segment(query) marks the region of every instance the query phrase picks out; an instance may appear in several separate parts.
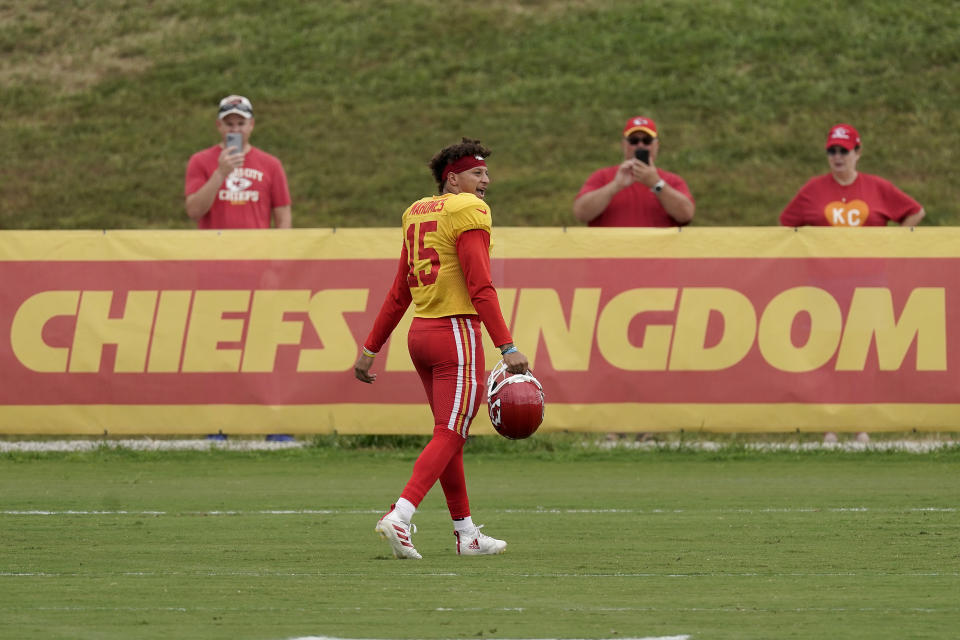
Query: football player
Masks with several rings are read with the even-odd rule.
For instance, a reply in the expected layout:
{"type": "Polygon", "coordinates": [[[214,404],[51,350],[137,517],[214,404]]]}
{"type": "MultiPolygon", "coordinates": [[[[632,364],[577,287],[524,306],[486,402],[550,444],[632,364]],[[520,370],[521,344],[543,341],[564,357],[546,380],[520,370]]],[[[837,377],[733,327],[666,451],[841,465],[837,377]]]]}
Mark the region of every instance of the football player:
{"type": "Polygon", "coordinates": [[[372,384],[378,376],[370,372],[375,357],[412,302],[416,311],[408,334],[409,351],[434,416],[433,436],[414,463],[412,475],[395,503],[374,528],[390,544],[395,558],[422,558],[412,543],[412,517],[423,498],[439,479],[452,518],[458,555],[487,555],[503,553],[507,542],[483,534],[471,518],[463,464],[463,448],[471,423],[485,399],[484,364],[480,325],[484,325],[510,373],[523,374],[528,370],[528,360],[513,344],[491,279],[489,254],[492,213],[484,199],[490,180],[486,159],[491,152],[477,140],[463,138],[461,143],[445,147],[428,163],[438,186],[438,194],[415,201],[402,215],[403,242],[397,273],[353,369],[357,379],[372,384]]]}

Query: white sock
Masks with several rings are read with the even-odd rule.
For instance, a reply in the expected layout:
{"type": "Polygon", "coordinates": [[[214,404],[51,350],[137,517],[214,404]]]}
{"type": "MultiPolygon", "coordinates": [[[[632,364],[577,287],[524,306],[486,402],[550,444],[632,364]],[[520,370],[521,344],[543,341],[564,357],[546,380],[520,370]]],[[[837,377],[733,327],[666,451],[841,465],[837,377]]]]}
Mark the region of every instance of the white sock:
{"type": "Polygon", "coordinates": [[[455,531],[462,533],[467,533],[472,534],[476,528],[470,515],[462,519],[454,519],[453,522],[455,531]]]}
{"type": "Polygon", "coordinates": [[[416,511],[416,507],[408,500],[400,497],[395,504],[394,513],[405,523],[409,524],[411,521],[413,516],[416,511]]]}

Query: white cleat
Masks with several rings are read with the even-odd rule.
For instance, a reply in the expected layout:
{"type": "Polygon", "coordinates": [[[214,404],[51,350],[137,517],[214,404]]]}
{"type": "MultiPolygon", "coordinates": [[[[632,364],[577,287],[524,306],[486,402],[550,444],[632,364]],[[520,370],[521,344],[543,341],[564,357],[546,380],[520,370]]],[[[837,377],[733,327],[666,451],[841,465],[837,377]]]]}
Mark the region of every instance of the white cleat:
{"type": "Polygon", "coordinates": [[[392,509],[378,521],[375,530],[381,537],[389,542],[395,558],[400,559],[410,558],[415,559],[422,559],[421,555],[412,544],[412,535],[416,530],[415,526],[403,522],[394,515],[392,509]]]}
{"type": "Polygon", "coordinates": [[[457,540],[457,554],[463,556],[488,555],[494,555],[503,553],[507,545],[505,541],[488,536],[479,531],[483,525],[478,525],[472,534],[462,533],[455,530],[454,534],[457,540]]]}

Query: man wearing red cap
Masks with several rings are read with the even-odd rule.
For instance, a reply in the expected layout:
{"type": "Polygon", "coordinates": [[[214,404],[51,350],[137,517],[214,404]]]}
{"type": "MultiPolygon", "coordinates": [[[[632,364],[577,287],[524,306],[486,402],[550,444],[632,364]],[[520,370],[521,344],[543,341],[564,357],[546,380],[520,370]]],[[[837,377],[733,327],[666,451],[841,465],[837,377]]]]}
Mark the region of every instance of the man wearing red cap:
{"type": "Polygon", "coordinates": [[[837,124],[829,130],[825,147],[831,173],[811,178],[797,193],[780,215],[780,224],[795,227],[808,225],[857,227],[862,226],[885,226],[891,220],[903,226],[916,226],[924,217],[925,211],[919,203],[886,180],[877,176],[858,172],[857,166],[861,153],[861,139],[856,129],[848,124],[837,124]]]}
{"type": "Polygon", "coordinates": [[[374,530],[389,542],[395,558],[422,558],[412,543],[411,517],[426,494],[439,479],[452,518],[458,555],[489,555],[503,553],[507,543],[481,533],[471,518],[463,464],[463,448],[471,423],[484,399],[485,385],[480,381],[485,372],[480,326],[484,325],[510,373],[526,373],[529,360],[514,346],[501,311],[491,277],[489,255],[492,212],[483,199],[490,180],[485,159],[491,152],[477,140],[465,139],[442,150],[429,163],[440,194],[423,198],[412,204],[402,215],[403,243],[396,276],[354,366],[355,378],[370,384],[378,377],[370,372],[374,359],[412,302],[416,311],[407,337],[411,358],[424,386],[434,418],[433,436],[415,462],[412,475],[394,505],[379,521],[374,530]]]}
{"type": "Polygon", "coordinates": [[[574,201],[573,212],[577,219],[591,226],[622,227],[659,227],[682,226],[690,223],[694,215],[695,203],[687,184],[680,176],[658,168],[655,163],[659,153],[660,141],[656,125],[651,118],[638,116],[628,120],[623,128],[622,145],[623,160],[621,164],[597,170],[587,179],[574,201]],[[637,157],[646,154],[646,163],[637,157]]]}
{"type": "Polygon", "coordinates": [[[275,228],[290,228],[292,224],[291,201],[286,175],[279,159],[251,145],[249,141],[255,121],[251,102],[245,96],[231,95],[220,100],[216,125],[221,138],[219,143],[194,154],[188,162],[185,180],[185,205],[188,216],[196,221],[199,229],[270,228],[272,219],[275,228]],[[239,150],[226,146],[227,134],[236,134],[242,142],[239,150]]]}

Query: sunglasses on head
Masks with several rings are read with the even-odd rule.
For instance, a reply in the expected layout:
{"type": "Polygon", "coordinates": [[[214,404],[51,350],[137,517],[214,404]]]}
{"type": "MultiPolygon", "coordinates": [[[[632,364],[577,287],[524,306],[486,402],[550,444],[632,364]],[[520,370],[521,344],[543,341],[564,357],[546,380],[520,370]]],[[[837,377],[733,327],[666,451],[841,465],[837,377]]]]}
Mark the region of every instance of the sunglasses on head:
{"type": "Polygon", "coordinates": [[[654,139],[652,136],[648,135],[638,136],[640,135],[635,135],[627,138],[628,143],[631,145],[637,145],[641,143],[641,142],[645,145],[651,145],[654,139]]]}
{"type": "Polygon", "coordinates": [[[219,109],[218,113],[223,113],[228,111],[237,110],[247,113],[252,114],[252,110],[250,106],[247,105],[242,102],[238,101],[239,102],[228,104],[222,105],[219,109]]]}
{"type": "Polygon", "coordinates": [[[850,152],[850,150],[842,147],[836,146],[831,146],[826,150],[827,154],[831,155],[835,155],[839,153],[841,155],[848,155],[850,152]]]}

